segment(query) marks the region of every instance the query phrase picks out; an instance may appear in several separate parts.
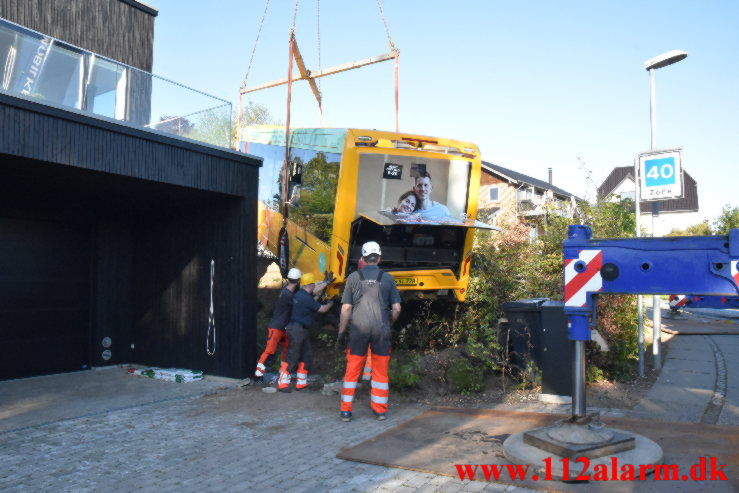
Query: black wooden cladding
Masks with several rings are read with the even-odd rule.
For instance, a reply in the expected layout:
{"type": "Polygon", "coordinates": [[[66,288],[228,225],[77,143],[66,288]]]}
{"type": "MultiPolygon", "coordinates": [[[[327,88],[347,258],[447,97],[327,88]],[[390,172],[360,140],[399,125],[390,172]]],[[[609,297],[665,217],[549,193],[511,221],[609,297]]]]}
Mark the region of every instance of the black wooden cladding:
{"type": "Polygon", "coordinates": [[[133,1],[111,0],[0,0],[0,17],[71,44],[151,73],[153,62],[153,43],[155,10],[133,1]]]}
{"type": "Polygon", "coordinates": [[[89,229],[78,225],[0,218],[0,323],[0,379],[78,370],[89,366],[89,314],[90,264],[89,229]]]}
{"type": "Polygon", "coordinates": [[[261,165],[261,161],[241,153],[190,142],[83,114],[46,105],[0,93],[0,120],[5,131],[0,132],[0,153],[17,155],[42,161],[59,163],[99,171],[239,196],[243,196],[256,186],[258,174],[255,168],[261,165]]]}
{"type": "MultiPolygon", "coordinates": [[[[135,295],[133,339],[136,343],[135,353],[139,362],[164,366],[182,366],[182,362],[189,362],[218,375],[246,376],[254,366],[255,330],[240,330],[243,323],[240,313],[255,314],[255,294],[250,286],[255,284],[254,259],[246,261],[233,255],[232,248],[242,242],[243,201],[227,201],[209,209],[171,220],[150,221],[139,230],[134,248],[134,278],[138,280],[139,291],[135,295]],[[214,312],[213,323],[209,324],[211,287],[211,260],[213,264],[212,292],[214,312]],[[212,357],[207,354],[207,349],[216,352],[212,357]],[[236,295],[243,290],[244,296],[236,295]]],[[[253,327],[254,318],[247,323],[253,327]]]]}
{"type": "Polygon", "coordinates": [[[254,370],[256,346],[256,208],[259,161],[247,155],[186,142],[22,100],[0,95],[0,217],[77,227],[88,232],[91,252],[89,340],[84,348],[92,365],[131,363],[199,369],[211,374],[242,378],[254,370]],[[215,327],[215,355],[206,354],[211,293],[210,261],[215,260],[213,295],[215,327]],[[105,336],[112,340],[109,349],[102,346],[105,336]],[[111,359],[103,359],[103,350],[110,349],[111,359]]]}

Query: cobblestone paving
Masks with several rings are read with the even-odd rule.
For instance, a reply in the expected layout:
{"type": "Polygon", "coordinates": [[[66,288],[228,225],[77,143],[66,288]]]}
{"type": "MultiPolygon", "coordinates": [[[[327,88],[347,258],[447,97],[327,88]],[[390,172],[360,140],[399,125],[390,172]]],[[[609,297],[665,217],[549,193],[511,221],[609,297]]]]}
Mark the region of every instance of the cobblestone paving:
{"type": "Polygon", "coordinates": [[[455,478],[340,460],[334,457],[341,448],[357,444],[419,414],[425,408],[409,406],[392,409],[386,422],[378,422],[371,418],[365,402],[358,402],[353,423],[342,423],[338,417],[338,399],[328,397],[325,405],[315,406],[315,395],[293,394],[264,394],[255,389],[244,390],[233,389],[202,397],[187,397],[14,430],[0,434],[0,492],[22,491],[61,492],[232,492],[255,491],[262,493],[287,491],[294,492],[468,492],[531,491],[502,484],[464,481],[455,478]]]}

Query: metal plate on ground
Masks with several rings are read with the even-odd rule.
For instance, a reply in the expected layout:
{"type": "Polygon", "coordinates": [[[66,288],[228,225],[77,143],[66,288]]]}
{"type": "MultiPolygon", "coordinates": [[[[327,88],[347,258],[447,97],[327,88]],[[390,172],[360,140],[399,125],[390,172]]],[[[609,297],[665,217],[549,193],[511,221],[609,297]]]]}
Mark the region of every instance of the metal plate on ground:
{"type": "Polygon", "coordinates": [[[606,442],[595,444],[577,444],[561,442],[550,437],[548,433],[550,427],[545,427],[527,431],[524,433],[523,438],[524,443],[534,446],[562,457],[576,458],[581,457],[593,458],[611,455],[634,448],[635,436],[617,432],[614,432],[612,438],[606,442]]]}
{"type": "MultiPolygon", "coordinates": [[[[510,465],[504,454],[503,443],[512,434],[554,424],[566,416],[557,414],[471,409],[433,408],[415,418],[350,448],[343,449],[336,457],[343,459],[433,473],[459,478],[456,465],[510,465]]],[[[723,471],[729,481],[654,480],[651,474],[643,481],[593,481],[583,484],[573,484],[540,479],[512,480],[502,473],[497,482],[541,490],[571,492],[651,492],[704,491],[708,489],[713,493],[739,491],[739,427],[675,422],[661,422],[627,418],[606,418],[601,419],[609,427],[642,435],[657,443],[664,450],[663,464],[676,464],[681,474],[690,474],[690,468],[702,458],[715,457],[718,464],[726,464],[723,471]]],[[[486,481],[480,466],[474,479],[486,481]]],[[[553,456],[553,461],[559,461],[559,456],[553,456]]],[[[578,463],[576,474],[581,471],[578,463]]]]}

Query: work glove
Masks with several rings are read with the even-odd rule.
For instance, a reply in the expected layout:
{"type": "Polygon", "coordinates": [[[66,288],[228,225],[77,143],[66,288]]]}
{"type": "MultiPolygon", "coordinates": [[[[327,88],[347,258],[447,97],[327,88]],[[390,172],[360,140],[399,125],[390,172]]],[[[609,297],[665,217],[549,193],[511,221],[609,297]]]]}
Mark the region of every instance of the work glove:
{"type": "Polygon", "coordinates": [[[335,345],[335,349],[338,351],[342,350],[344,348],[346,341],[347,333],[346,331],[344,332],[339,334],[336,341],[335,345]]]}

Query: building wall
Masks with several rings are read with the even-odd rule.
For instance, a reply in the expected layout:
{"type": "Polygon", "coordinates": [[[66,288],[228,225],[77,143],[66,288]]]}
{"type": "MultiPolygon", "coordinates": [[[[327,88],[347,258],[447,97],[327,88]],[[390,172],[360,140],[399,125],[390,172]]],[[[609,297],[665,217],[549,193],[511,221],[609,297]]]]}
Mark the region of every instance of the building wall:
{"type": "MultiPolygon", "coordinates": [[[[89,232],[91,287],[89,301],[89,363],[93,366],[130,363],[198,369],[216,375],[243,378],[254,369],[256,348],[256,246],[258,161],[250,156],[197,144],[112,123],[0,94],[0,217],[64,225],[77,225],[89,232]],[[214,307],[215,354],[206,353],[211,301],[214,307]],[[212,297],[210,261],[215,260],[212,297]],[[103,343],[106,337],[113,341],[107,348],[103,343]]],[[[15,327],[0,326],[0,341],[4,331],[21,331],[29,319],[19,319],[15,327]]]]}
{"type": "Polygon", "coordinates": [[[481,218],[485,213],[485,209],[500,208],[494,215],[497,217],[516,213],[516,187],[498,177],[483,171],[481,175],[481,179],[478,204],[478,208],[481,218]],[[494,187],[498,187],[498,201],[490,200],[490,189],[494,187]]]}
{"type": "MultiPolygon", "coordinates": [[[[654,236],[665,236],[674,229],[679,229],[683,230],[690,226],[696,225],[708,219],[701,212],[662,212],[656,218],[654,225],[654,236]]],[[[641,211],[640,218],[640,223],[642,231],[646,231],[647,234],[653,234],[653,222],[651,209],[648,211],[641,211]]]]}
{"type": "Polygon", "coordinates": [[[133,254],[133,278],[136,286],[133,308],[133,323],[130,340],[136,345],[131,358],[138,363],[167,367],[183,367],[199,369],[211,374],[242,378],[250,374],[256,364],[256,266],[256,217],[250,212],[254,205],[241,199],[218,200],[207,207],[193,207],[174,218],[165,216],[142,225],[135,232],[133,254]],[[211,296],[213,301],[213,319],[210,310],[211,296]],[[244,255],[234,255],[244,249],[244,255]]]}
{"type": "MultiPolygon", "coordinates": [[[[653,222],[652,215],[651,203],[642,202],[640,213],[640,221],[642,229],[648,233],[657,236],[664,236],[669,233],[674,229],[685,229],[686,227],[698,224],[707,219],[704,214],[698,211],[673,212],[675,211],[661,212],[653,222]]],[[[617,201],[622,198],[633,198],[635,190],[634,182],[630,177],[626,177],[623,181],[616,186],[611,194],[611,201],[617,201]]]]}
{"type": "Polygon", "coordinates": [[[153,45],[155,10],[133,1],[113,0],[0,0],[0,17],[71,44],[151,73],[153,62],[153,45]]]}
{"type": "Polygon", "coordinates": [[[627,177],[611,192],[612,200],[617,201],[623,198],[629,198],[635,201],[635,186],[633,180],[629,177],[627,177]]]}

